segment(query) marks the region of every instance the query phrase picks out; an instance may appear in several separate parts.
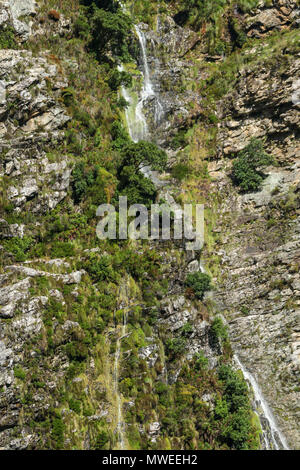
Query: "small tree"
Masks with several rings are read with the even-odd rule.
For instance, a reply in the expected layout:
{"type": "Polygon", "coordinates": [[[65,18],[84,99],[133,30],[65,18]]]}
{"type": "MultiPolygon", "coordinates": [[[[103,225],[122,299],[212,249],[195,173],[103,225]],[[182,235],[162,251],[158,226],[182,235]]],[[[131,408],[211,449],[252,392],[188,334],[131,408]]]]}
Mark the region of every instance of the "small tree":
{"type": "Polygon", "coordinates": [[[232,175],[232,179],[235,185],[239,186],[243,192],[255,191],[259,190],[262,182],[266,176],[264,174],[261,169],[273,163],[274,161],[273,157],[265,152],[263,146],[263,142],[259,139],[253,138],[244,150],[240,151],[237,158],[233,164],[232,175]]]}
{"type": "Polygon", "coordinates": [[[194,273],[188,274],[187,278],[185,282],[185,285],[193,290],[195,295],[198,299],[202,300],[205,292],[210,290],[211,288],[211,277],[207,274],[196,272],[198,273],[194,273]]]}
{"type": "Polygon", "coordinates": [[[132,23],[128,15],[124,14],[121,9],[116,11],[117,12],[108,11],[92,6],[91,23],[91,30],[92,40],[90,44],[91,48],[95,51],[98,58],[103,58],[106,54],[111,52],[113,56],[122,58],[125,60],[130,58],[130,55],[128,51],[128,38],[131,33],[132,23]]]}

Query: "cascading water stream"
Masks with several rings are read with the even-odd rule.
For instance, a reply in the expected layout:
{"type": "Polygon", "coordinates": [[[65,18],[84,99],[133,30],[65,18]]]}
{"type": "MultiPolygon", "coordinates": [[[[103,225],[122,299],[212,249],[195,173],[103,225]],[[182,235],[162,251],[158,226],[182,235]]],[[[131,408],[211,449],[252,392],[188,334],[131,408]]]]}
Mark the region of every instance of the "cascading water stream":
{"type": "MultiPolygon", "coordinates": [[[[164,115],[164,109],[158,95],[155,91],[154,86],[151,80],[149,65],[149,61],[147,53],[147,43],[145,35],[137,25],[134,26],[139,42],[141,55],[142,65],[143,83],[140,95],[136,101],[131,89],[121,88],[122,95],[129,104],[126,110],[126,119],[130,136],[134,142],[138,142],[142,140],[149,140],[149,134],[147,122],[144,113],[144,107],[147,102],[154,99],[154,122],[157,127],[162,120],[164,115]]],[[[118,67],[120,71],[124,70],[122,65],[118,67]]]]}
{"type": "Polygon", "coordinates": [[[150,98],[154,98],[154,121],[157,126],[162,120],[164,114],[164,110],[159,98],[154,89],[154,87],[150,78],[150,73],[148,61],[147,50],[146,38],[144,34],[136,24],[135,29],[139,40],[142,58],[143,68],[144,81],[144,85],[142,90],[141,99],[138,106],[142,106],[140,107],[143,108],[145,102],[150,98]]]}
{"type": "Polygon", "coordinates": [[[263,434],[263,440],[264,446],[266,450],[289,450],[286,440],[276,423],[275,419],[272,412],[269,407],[260,389],[260,388],[252,374],[249,373],[241,362],[239,358],[235,354],[234,359],[238,367],[241,369],[246,380],[250,383],[254,393],[255,401],[255,412],[259,418],[263,434]]]}
{"type": "MultiPolygon", "coordinates": [[[[122,95],[128,104],[125,112],[126,120],[130,137],[135,142],[142,140],[146,140],[148,136],[148,128],[147,123],[145,117],[143,113],[143,100],[139,99],[138,103],[131,91],[123,86],[121,89],[122,95]]],[[[118,67],[119,71],[124,71],[124,67],[121,65],[118,67]]]]}

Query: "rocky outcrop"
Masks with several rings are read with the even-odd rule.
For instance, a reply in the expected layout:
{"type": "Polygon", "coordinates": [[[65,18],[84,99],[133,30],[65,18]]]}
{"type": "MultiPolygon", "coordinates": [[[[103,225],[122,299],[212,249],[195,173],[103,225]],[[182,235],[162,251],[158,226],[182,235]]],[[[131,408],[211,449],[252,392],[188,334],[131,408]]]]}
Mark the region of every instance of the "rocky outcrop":
{"type": "MultiPolygon", "coordinates": [[[[39,359],[44,382],[40,389],[36,389],[35,395],[31,399],[32,414],[30,419],[41,419],[50,407],[49,394],[62,380],[69,363],[68,359],[63,351],[58,352],[50,361],[52,365],[46,366],[47,357],[32,346],[39,340],[41,348],[47,348],[45,341],[46,327],[44,313],[52,297],[63,304],[62,286],[80,284],[82,273],[80,272],[58,274],[46,271],[52,266],[48,263],[44,263],[44,270],[30,268],[25,265],[11,266],[0,278],[0,321],[1,325],[0,334],[0,449],[24,449],[30,447],[34,447],[39,438],[29,427],[28,417],[24,419],[26,399],[24,403],[23,381],[26,375],[29,382],[35,368],[34,362],[39,359]],[[49,277],[56,283],[57,288],[48,291],[47,295],[37,295],[34,291],[34,278],[49,277]],[[23,279],[18,280],[22,275],[23,279]],[[17,439],[13,438],[17,435],[17,439]]],[[[62,324],[56,321],[54,325],[54,333],[57,346],[68,342],[75,331],[80,332],[80,327],[78,323],[67,320],[62,324]]],[[[58,263],[62,260],[51,260],[56,262],[56,269],[64,270],[64,262],[58,263]]]]}
{"type": "Polygon", "coordinates": [[[14,50],[0,50],[0,87],[1,91],[0,100],[0,143],[2,155],[0,166],[0,173],[5,177],[7,182],[5,189],[7,200],[20,211],[29,200],[33,212],[44,212],[55,207],[66,195],[70,180],[71,165],[65,156],[57,155],[56,161],[50,161],[44,149],[46,145],[57,143],[64,137],[61,130],[69,119],[63,107],[58,101],[62,89],[68,85],[55,63],[49,63],[47,56],[34,57],[31,52],[14,50]]]}
{"type": "Polygon", "coordinates": [[[33,25],[32,17],[36,15],[37,4],[35,0],[12,0],[8,1],[0,1],[0,26],[1,28],[5,27],[9,25],[15,32],[21,42],[23,42],[27,40],[31,34],[32,30],[32,23],[33,25]]]}
{"type": "MultiPolygon", "coordinates": [[[[220,129],[219,140],[223,146],[224,155],[234,154],[245,147],[252,137],[261,138],[267,136],[269,140],[269,149],[282,165],[287,165],[294,161],[297,150],[297,143],[295,139],[299,133],[299,109],[300,101],[298,97],[300,90],[300,59],[288,55],[288,49],[282,59],[282,67],[277,67],[276,62],[272,67],[259,65],[251,69],[242,69],[240,78],[234,90],[222,103],[222,119],[226,120],[225,126],[220,129]]],[[[256,55],[260,53],[259,47],[250,52],[256,55]]]]}
{"type": "Polygon", "coordinates": [[[299,6],[297,2],[293,0],[286,1],[286,0],[274,0],[266,5],[264,1],[259,1],[258,8],[254,10],[251,14],[246,15],[245,19],[246,31],[249,37],[263,37],[271,32],[285,29],[291,26],[295,27],[299,27],[300,13],[299,6]]]}

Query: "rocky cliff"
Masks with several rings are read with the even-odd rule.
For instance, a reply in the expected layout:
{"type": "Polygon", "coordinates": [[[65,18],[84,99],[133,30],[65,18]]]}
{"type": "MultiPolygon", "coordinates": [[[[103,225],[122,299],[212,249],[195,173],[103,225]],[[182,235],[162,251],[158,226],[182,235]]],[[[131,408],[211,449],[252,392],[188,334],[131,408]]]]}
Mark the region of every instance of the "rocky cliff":
{"type": "MultiPolygon", "coordinates": [[[[261,429],[253,409],[259,409],[232,359],[235,351],[259,384],[291,448],[299,448],[298,410],[299,386],[299,133],[299,7],[296,1],[256,2],[247,12],[239,3],[228,2],[212,39],[209,18],[202,23],[183,21],[182,2],[164,2],[159,13],[154,2],[137,2],[131,14],[145,36],[151,78],[156,94],[142,106],[152,140],[168,152],[168,164],[160,197],[177,203],[196,202],[206,203],[206,245],[201,253],[186,252],[180,243],[117,244],[97,241],[95,207],[114,198],[120,157],[114,122],[124,122],[124,112],[112,72],[116,67],[110,52],[100,60],[91,50],[90,34],[79,3],[41,1],[15,0],[10,2],[0,1],[0,240],[0,449],[107,449],[123,447],[134,449],[209,449],[264,448],[261,429]],[[266,176],[259,191],[244,194],[231,182],[232,162],[254,137],[263,140],[265,150],[274,156],[274,164],[265,169],[266,176]],[[187,275],[205,270],[213,280],[213,290],[200,299],[186,284],[187,275]],[[158,99],[163,111],[158,121],[154,118],[158,99]],[[143,8],[154,8],[149,18],[143,8]]],[[[135,45],[131,64],[126,67],[136,77],[143,69],[143,60],[133,28],[130,39],[135,45]]]]}

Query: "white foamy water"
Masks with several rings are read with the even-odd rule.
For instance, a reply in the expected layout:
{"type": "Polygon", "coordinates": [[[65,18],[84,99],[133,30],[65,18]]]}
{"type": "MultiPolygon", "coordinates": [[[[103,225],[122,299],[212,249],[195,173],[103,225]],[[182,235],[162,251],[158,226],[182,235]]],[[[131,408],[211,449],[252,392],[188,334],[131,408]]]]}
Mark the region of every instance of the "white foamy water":
{"type": "Polygon", "coordinates": [[[265,399],[259,386],[254,377],[244,366],[236,354],[235,354],[234,359],[238,367],[241,369],[246,380],[250,383],[254,393],[256,413],[259,417],[262,429],[264,445],[267,450],[289,450],[286,440],[284,436],[279,428],[277,424],[274,416],[268,404],[265,399]]]}

